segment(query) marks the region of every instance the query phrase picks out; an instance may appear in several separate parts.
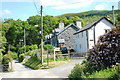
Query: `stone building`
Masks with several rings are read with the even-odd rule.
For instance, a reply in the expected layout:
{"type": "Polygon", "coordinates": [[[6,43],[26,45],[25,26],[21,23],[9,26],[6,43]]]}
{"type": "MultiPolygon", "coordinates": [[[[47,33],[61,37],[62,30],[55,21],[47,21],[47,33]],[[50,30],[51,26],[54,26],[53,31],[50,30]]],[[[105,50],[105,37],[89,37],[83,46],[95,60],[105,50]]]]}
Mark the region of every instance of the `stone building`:
{"type": "Polygon", "coordinates": [[[69,50],[74,49],[74,38],[73,34],[79,30],[81,26],[81,21],[79,20],[80,21],[76,21],[77,26],[73,24],[67,25],[69,26],[64,27],[64,23],[60,22],[59,24],[59,28],[56,28],[54,31],[53,29],[53,33],[49,35],[46,36],[46,42],[56,47],[65,47],[69,50]]]}

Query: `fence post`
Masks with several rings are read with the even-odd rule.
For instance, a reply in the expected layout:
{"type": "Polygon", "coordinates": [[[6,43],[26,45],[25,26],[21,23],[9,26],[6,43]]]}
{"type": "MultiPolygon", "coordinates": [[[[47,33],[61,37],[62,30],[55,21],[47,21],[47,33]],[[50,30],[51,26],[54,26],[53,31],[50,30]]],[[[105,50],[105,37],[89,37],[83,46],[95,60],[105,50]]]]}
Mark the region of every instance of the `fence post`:
{"type": "Polygon", "coordinates": [[[54,64],[55,62],[55,49],[54,51],[54,64]]]}

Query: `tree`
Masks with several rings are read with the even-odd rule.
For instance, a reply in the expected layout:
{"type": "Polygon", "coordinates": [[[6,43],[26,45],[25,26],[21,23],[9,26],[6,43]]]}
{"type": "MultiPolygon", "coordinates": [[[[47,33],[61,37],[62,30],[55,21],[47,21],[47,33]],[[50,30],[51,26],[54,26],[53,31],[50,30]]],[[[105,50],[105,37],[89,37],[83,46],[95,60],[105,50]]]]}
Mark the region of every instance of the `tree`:
{"type": "Polygon", "coordinates": [[[120,24],[120,13],[116,15],[118,16],[117,17],[116,24],[120,24]]]}
{"type": "Polygon", "coordinates": [[[73,16],[75,17],[70,17],[68,18],[69,22],[69,24],[74,23],[72,24],[76,24],[77,19],[78,20],[81,20],[82,22],[82,26],[85,26],[84,21],[83,19],[77,16],[73,16]]]}
{"type": "Polygon", "coordinates": [[[65,25],[65,26],[69,25],[69,22],[67,18],[63,16],[61,17],[59,17],[58,20],[59,22],[63,22],[65,25]]]}
{"type": "Polygon", "coordinates": [[[47,50],[48,50],[48,52],[53,54],[54,48],[55,47],[49,44],[46,45],[44,45],[44,49],[47,50]]]}

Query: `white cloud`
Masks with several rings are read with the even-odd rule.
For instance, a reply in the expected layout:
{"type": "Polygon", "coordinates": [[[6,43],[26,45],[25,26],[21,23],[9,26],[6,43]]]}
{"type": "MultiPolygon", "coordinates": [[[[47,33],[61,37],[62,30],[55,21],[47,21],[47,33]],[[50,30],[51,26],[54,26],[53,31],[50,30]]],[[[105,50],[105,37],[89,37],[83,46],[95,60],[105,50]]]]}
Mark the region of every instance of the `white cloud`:
{"type": "Polygon", "coordinates": [[[76,8],[85,7],[91,4],[94,0],[83,0],[85,1],[81,0],[40,0],[40,4],[44,6],[52,6],[52,8],[57,9],[67,9],[76,8]]]}
{"type": "Polygon", "coordinates": [[[2,14],[11,14],[11,11],[6,9],[4,10],[2,10],[2,14]]]}
{"type": "Polygon", "coordinates": [[[0,2],[33,2],[33,0],[3,0],[0,2]]]}
{"type": "Polygon", "coordinates": [[[94,10],[104,10],[105,9],[105,5],[103,4],[99,4],[101,5],[97,5],[94,10]]]}
{"type": "MultiPolygon", "coordinates": [[[[33,2],[33,0],[1,0],[1,2],[33,2]]],[[[94,0],[95,2],[118,2],[119,0],[94,0]]],[[[61,1],[66,1],[66,2],[73,2],[73,1],[85,1],[85,0],[61,0],[61,1]]],[[[38,2],[38,1],[42,1],[42,0],[34,0],[38,2]]],[[[60,0],[53,0],[59,2],[60,0]]],[[[52,1],[50,0],[50,1],[52,1]]],[[[43,1],[44,1],[44,0],[43,1]]],[[[48,0],[49,1],[49,0],[48,0]]]]}

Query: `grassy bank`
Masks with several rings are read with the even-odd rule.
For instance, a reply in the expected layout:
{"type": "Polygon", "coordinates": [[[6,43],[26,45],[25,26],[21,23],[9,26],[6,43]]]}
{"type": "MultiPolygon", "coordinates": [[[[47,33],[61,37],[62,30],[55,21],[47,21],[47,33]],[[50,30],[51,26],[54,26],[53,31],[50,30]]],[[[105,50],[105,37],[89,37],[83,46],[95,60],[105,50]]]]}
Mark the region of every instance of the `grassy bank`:
{"type": "Polygon", "coordinates": [[[41,60],[36,57],[37,56],[33,56],[29,59],[28,60],[24,65],[25,65],[31,68],[36,70],[37,69],[47,69],[59,66],[63,65],[69,62],[70,62],[70,60],[68,56],[67,57],[63,57],[61,56],[56,58],[56,60],[54,63],[54,58],[53,57],[49,57],[47,62],[47,58],[44,58],[44,64],[41,64],[41,60]]]}

